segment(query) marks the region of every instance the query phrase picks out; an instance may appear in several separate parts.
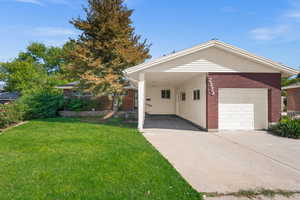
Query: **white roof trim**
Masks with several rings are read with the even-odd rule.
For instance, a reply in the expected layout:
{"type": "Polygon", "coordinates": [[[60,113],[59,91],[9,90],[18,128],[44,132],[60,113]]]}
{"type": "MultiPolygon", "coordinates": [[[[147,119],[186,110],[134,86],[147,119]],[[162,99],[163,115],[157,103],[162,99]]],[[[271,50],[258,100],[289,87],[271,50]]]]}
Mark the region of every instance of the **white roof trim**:
{"type": "MultiPolygon", "coordinates": [[[[72,86],[58,86],[54,88],[58,89],[73,89],[76,87],[72,86]]],[[[136,90],[137,88],[133,86],[125,86],[124,89],[131,90],[129,89],[136,90]]]]}
{"type": "Polygon", "coordinates": [[[58,86],[54,88],[58,89],[73,89],[75,87],[73,86],[58,86]]]}
{"type": "Polygon", "coordinates": [[[145,70],[159,64],[167,62],[183,56],[188,55],[207,48],[212,47],[217,47],[231,52],[248,58],[260,63],[267,65],[291,75],[291,76],[300,73],[298,70],[289,67],[279,63],[273,61],[269,59],[258,56],[255,55],[247,51],[233,46],[217,40],[212,40],[210,41],[193,47],[188,49],[183,50],[173,54],[156,59],[152,61],[148,62],[129,68],[124,71],[125,73],[130,74],[140,71],[145,70]]]}
{"type": "Polygon", "coordinates": [[[124,89],[127,90],[137,90],[137,88],[133,86],[125,86],[124,89]]]}
{"type": "Polygon", "coordinates": [[[292,85],[290,86],[282,87],[283,90],[292,89],[296,88],[300,88],[300,85],[292,85]]]}

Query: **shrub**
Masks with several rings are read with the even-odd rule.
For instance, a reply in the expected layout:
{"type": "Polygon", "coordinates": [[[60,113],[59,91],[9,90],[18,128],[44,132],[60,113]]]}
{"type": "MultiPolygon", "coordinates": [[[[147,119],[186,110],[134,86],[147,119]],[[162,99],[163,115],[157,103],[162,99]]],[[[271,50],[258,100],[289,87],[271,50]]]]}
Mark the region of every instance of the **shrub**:
{"type": "Polygon", "coordinates": [[[284,137],[292,138],[296,139],[300,139],[300,119],[295,119],[285,118],[281,120],[280,123],[272,127],[271,129],[274,134],[284,137]]]}
{"type": "Polygon", "coordinates": [[[72,99],[67,99],[65,102],[65,108],[70,111],[84,111],[84,108],[87,106],[85,101],[81,99],[77,98],[70,98],[72,99]]]}
{"type": "Polygon", "coordinates": [[[20,103],[13,103],[9,104],[5,104],[5,105],[0,104],[0,128],[5,128],[13,124],[15,124],[23,120],[25,112],[24,105],[20,103]]]}
{"type": "Polygon", "coordinates": [[[58,110],[60,110],[63,106],[63,97],[62,92],[58,91],[54,89],[38,89],[40,90],[33,91],[29,91],[24,94],[19,101],[21,101],[19,102],[25,105],[25,106],[26,116],[25,114],[26,119],[48,118],[55,117],[58,115],[58,110]]]}
{"type": "Polygon", "coordinates": [[[102,99],[100,98],[77,98],[73,97],[75,98],[67,99],[65,101],[65,109],[69,111],[89,111],[96,110],[100,111],[104,110],[104,104],[102,99]]]}

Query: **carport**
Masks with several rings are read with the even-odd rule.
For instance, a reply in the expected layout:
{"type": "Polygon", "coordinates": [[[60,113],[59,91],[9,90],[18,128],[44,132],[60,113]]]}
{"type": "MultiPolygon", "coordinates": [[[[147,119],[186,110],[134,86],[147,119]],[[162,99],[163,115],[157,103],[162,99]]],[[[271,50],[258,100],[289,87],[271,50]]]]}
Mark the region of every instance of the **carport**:
{"type": "Polygon", "coordinates": [[[173,115],[146,115],[145,120],[144,128],[146,131],[151,129],[164,130],[171,130],[190,131],[200,131],[201,129],[188,121],[173,115]]]}
{"type": "Polygon", "coordinates": [[[196,126],[206,128],[206,73],[196,73],[156,72],[148,72],[144,74],[144,96],[145,102],[140,106],[144,106],[145,120],[143,128],[157,128],[185,130],[199,130],[196,126]]]}

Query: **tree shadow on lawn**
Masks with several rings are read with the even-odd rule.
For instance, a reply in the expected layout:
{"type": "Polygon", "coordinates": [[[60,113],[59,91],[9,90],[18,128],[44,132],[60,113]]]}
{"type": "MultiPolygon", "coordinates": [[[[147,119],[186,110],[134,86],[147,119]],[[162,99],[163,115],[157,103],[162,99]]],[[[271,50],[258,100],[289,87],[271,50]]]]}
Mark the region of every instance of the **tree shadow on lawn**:
{"type": "Polygon", "coordinates": [[[137,122],[133,121],[130,121],[123,118],[117,117],[119,118],[111,118],[107,120],[104,120],[100,117],[82,117],[74,118],[70,117],[70,118],[63,117],[59,117],[57,118],[52,118],[33,120],[36,121],[44,122],[57,123],[80,123],[104,125],[109,126],[123,128],[128,128],[137,129],[137,122]]]}

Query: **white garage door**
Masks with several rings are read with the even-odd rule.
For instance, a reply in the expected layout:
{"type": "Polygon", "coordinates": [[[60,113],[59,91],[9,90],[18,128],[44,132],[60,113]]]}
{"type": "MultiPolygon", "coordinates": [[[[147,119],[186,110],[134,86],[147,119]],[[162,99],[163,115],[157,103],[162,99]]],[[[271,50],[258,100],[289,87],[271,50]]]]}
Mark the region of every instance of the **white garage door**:
{"type": "Polygon", "coordinates": [[[225,88],[223,89],[219,89],[219,129],[224,130],[244,130],[263,129],[267,129],[268,119],[268,89],[237,89],[225,88]]]}

